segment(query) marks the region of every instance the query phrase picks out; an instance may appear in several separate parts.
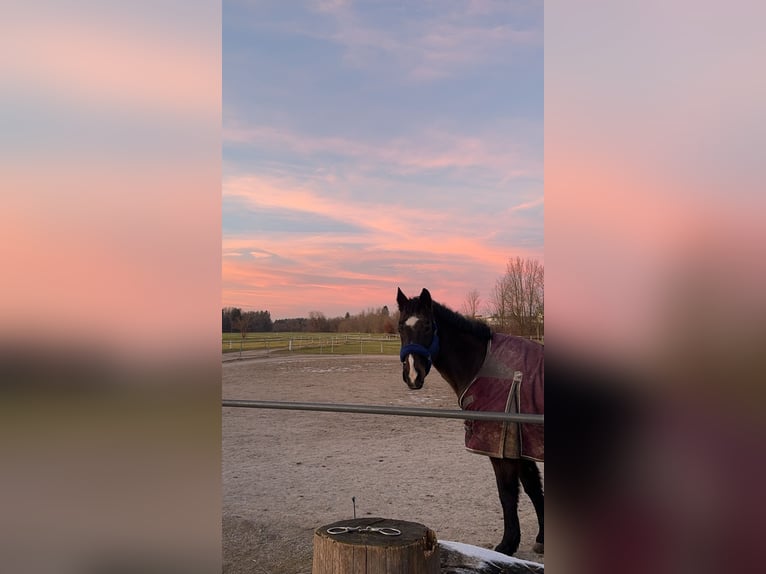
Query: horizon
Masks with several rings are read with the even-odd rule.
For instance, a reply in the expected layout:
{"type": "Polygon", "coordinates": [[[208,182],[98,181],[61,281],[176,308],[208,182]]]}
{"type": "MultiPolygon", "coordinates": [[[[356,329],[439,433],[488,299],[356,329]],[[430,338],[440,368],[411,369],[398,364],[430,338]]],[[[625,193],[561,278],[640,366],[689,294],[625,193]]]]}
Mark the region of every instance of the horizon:
{"type": "Polygon", "coordinates": [[[361,5],[349,2],[262,3],[257,5],[223,2],[223,35],[222,305],[269,312],[279,318],[300,317],[317,310],[330,317],[367,309],[371,300],[393,307],[397,286],[411,294],[428,287],[435,299],[458,311],[468,291],[477,289],[485,306],[497,279],[503,275],[508,261],[517,256],[543,260],[543,13],[541,1],[438,6],[361,5]]]}
{"type": "MultiPolygon", "coordinates": [[[[327,319],[343,318],[348,312],[352,317],[369,311],[381,309],[385,306],[387,306],[391,314],[398,312],[398,306],[394,299],[394,304],[390,305],[386,303],[379,305],[369,305],[354,312],[350,310],[337,314],[330,314],[326,313],[321,309],[312,309],[303,315],[299,315],[280,317],[275,317],[273,313],[268,309],[258,308],[250,308],[240,305],[223,305],[222,310],[229,307],[238,308],[244,312],[257,312],[268,311],[272,321],[307,318],[311,312],[317,312],[322,313],[327,319]]],[[[434,299],[438,302],[456,312],[463,314],[462,304],[459,306],[453,306],[434,299]]],[[[488,316],[490,313],[482,311],[475,316],[479,317],[488,316]]]]}

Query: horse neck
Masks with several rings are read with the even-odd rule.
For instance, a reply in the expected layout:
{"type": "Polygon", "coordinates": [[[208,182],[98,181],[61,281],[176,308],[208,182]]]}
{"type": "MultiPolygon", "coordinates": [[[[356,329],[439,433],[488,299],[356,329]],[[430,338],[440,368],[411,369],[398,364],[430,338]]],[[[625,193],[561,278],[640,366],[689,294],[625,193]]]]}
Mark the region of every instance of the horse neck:
{"type": "Polygon", "coordinates": [[[440,349],[438,354],[433,361],[433,365],[440,374],[448,383],[459,398],[477,375],[484,361],[487,349],[487,341],[483,340],[475,335],[455,330],[444,330],[439,326],[439,339],[440,349]]]}

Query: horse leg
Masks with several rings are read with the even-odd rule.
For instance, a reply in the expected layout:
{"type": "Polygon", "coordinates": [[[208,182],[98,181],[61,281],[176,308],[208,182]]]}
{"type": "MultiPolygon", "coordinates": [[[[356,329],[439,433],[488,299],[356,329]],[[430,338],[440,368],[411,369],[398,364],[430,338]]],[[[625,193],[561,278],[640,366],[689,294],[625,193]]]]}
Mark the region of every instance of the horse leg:
{"type": "Polygon", "coordinates": [[[544,493],[539,470],[535,462],[528,460],[521,460],[519,475],[520,480],[524,490],[529,497],[534,507],[538,520],[539,529],[533,551],[540,554],[544,554],[544,493]]]}
{"type": "Polygon", "coordinates": [[[503,512],[504,526],[504,534],[500,543],[494,550],[511,556],[517,551],[520,541],[520,528],[517,510],[518,502],[519,460],[494,458],[490,457],[495,475],[499,495],[503,512]]]}

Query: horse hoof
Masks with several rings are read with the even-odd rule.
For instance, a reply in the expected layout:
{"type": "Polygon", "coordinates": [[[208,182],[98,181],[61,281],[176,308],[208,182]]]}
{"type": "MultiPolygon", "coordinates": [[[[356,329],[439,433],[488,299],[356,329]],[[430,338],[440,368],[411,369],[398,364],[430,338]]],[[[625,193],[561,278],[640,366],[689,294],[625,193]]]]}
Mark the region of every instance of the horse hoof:
{"type": "Polygon", "coordinates": [[[512,548],[511,546],[501,543],[494,548],[495,551],[509,556],[513,556],[517,549],[518,548],[512,548]]]}
{"type": "Polygon", "coordinates": [[[533,548],[533,552],[537,553],[538,554],[544,554],[544,544],[539,542],[534,544],[533,548]]]}

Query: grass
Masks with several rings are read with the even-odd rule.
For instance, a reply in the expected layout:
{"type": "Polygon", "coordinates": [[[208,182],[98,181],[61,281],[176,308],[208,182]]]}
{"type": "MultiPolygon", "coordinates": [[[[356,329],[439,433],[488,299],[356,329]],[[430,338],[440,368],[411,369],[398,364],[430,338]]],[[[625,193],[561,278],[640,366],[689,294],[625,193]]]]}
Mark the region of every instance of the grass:
{"type": "Polygon", "coordinates": [[[399,337],[395,335],[359,333],[302,333],[287,332],[283,333],[248,333],[244,339],[240,333],[223,333],[222,342],[222,353],[238,353],[242,351],[265,351],[269,353],[280,354],[288,353],[349,355],[354,354],[371,354],[398,355],[400,347],[399,337]]]}

